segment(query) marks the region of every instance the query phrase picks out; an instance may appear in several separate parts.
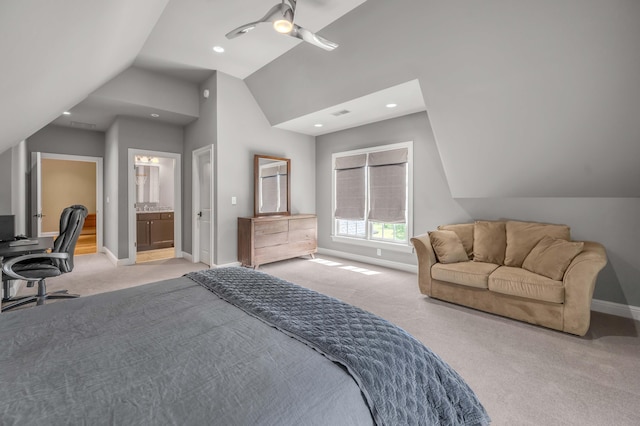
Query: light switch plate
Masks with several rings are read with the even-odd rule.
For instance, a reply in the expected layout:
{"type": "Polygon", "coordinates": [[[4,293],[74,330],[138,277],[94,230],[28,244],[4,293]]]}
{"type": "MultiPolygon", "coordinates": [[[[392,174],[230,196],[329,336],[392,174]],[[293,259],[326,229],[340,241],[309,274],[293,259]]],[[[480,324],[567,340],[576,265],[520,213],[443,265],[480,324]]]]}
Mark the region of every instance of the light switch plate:
{"type": "Polygon", "coordinates": [[[232,205],[236,205],[237,203],[237,199],[234,195],[232,198],[231,196],[231,201],[232,205]]]}

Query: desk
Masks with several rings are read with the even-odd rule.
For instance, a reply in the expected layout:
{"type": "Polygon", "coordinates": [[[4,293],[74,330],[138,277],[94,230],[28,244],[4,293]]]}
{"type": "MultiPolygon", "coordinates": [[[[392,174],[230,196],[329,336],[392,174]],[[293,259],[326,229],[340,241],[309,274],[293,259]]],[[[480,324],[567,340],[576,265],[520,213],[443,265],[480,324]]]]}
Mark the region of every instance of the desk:
{"type": "MultiPolygon", "coordinates": [[[[1,258],[11,258],[23,255],[35,253],[42,253],[52,248],[53,248],[54,237],[42,237],[38,238],[29,238],[32,240],[38,239],[38,243],[34,244],[10,247],[10,242],[4,242],[0,243],[0,267],[2,264],[1,258]]],[[[3,295],[2,300],[5,301],[10,300],[10,297],[6,297],[9,293],[9,281],[3,281],[3,295]]]]}

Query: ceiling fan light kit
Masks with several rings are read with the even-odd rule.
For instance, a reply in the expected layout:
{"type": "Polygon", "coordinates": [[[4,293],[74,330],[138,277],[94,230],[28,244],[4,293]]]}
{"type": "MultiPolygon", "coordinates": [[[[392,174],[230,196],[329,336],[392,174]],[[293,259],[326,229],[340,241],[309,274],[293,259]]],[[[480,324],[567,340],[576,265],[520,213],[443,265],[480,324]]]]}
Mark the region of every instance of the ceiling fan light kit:
{"type": "Polygon", "coordinates": [[[286,34],[290,33],[293,28],[293,23],[285,19],[281,19],[274,22],[273,26],[276,31],[282,34],[286,34]]]}
{"type": "Polygon", "coordinates": [[[294,23],[294,19],[297,0],[282,0],[282,2],[272,7],[260,20],[243,25],[233,30],[226,34],[227,39],[232,39],[245,34],[256,27],[257,24],[272,22],[275,30],[279,33],[288,35],[297,38],[321,48],[330,51],[338,47],[338,44],[330,41],[294,23]]]}

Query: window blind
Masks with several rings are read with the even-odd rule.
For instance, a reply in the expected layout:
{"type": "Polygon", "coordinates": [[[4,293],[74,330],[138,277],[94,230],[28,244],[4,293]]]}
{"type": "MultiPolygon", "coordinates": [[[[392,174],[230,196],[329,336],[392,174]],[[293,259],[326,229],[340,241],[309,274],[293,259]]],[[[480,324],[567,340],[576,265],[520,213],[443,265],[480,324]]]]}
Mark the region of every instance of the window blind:
{"type": "Polygon", "coordinates": [[[369,209],[368,220],[389,223],[406,223],[406,201],[408,148],[401,148],[392,150],[370,153],[368,158],[369,174],[369,209]]]}
{"type": "Polygon", "coordinates": [[[335,159],[336,180],[335,184],[336,188],[336,207],[334,215],[336,219],[357,220],[364,220],[365,216],[365,176],[366,154],[359,154],[349,156],[339,157],[335,159]]]}

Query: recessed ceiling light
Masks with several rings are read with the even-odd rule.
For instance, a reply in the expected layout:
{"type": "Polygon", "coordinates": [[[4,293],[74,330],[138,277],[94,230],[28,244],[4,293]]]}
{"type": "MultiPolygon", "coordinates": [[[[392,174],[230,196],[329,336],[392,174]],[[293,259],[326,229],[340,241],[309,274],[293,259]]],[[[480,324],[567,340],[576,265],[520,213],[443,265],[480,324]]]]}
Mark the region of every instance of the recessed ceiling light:
{"type": "Polygon", "coordinates": [[[393,108],[397,107],[397,104],[393,103],[386,104],[386,107],[389,108],[393,108]]]}
{"type": "Polygon", "coordinates": [[[159,116],[159,114],[153,113],[149,115],[153,116],[151,117],[158,118],[159,116]]]}
{"type": "Polygon", "coordinates": [[[314,127],[321,128],[319,127],[323,127],[323,124],[319,123],[315,124],[314,123],[314,127]]]}
{"type": "Polygon", "coordinates": [[[64,110],[63,115],[69,115],[72,114],[68,111],[65,111],[64,110]]]}
{"type": "Polygon", "coordinates": [[[226,50],[221,46],[214,46],[213,49],[216,53],[222,53],[226,50]]]}

